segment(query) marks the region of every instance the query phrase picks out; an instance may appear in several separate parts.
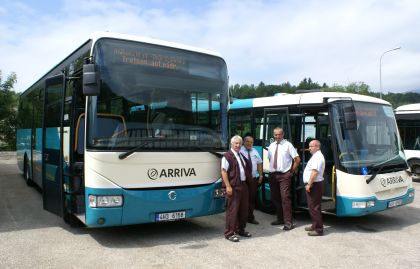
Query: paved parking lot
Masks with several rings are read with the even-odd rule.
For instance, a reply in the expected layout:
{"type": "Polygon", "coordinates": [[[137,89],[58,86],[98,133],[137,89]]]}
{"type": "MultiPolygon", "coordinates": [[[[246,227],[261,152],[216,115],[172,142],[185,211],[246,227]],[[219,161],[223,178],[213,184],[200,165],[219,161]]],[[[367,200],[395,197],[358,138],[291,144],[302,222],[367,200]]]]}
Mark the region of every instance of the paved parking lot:
{"type": "MultiPolygon", "coordinates": [[[[33,188],[27,187],[17,169],[14,154],[0,153],[0,268],[420,268],[420,203],[417,198],[413,204],[362,218],[338,218],[331,216],[325,216],[325,237],[308,237],[303,229],[310,221],[306,212],[295,214],[297,226],[294,230],[286,232],[269,224],[275,216],[255,212],[260,225],[248,225],[248,229],[254,236],[249,239],[244,239],[239,243],[233,243],[223,239],[224,214],[199,218],[178,222],[150,224],[101,229],[72,228],[65,224],[63,220],[43,210],[41,194],[33,188]]],[[[414,183],[417,191],[420,196],[420,183],[414,183]]]]}

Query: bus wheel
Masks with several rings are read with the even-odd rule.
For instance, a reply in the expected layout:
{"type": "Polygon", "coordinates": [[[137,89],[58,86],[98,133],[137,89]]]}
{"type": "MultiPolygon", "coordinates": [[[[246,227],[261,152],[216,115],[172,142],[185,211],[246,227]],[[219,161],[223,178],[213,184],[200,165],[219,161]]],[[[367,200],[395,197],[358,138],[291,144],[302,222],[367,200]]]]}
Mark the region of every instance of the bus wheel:
{"type": "Polygon", "coordinates": [[[420,182],[420,160],[416,159],[411,159],[413,160],[409,160],[408,163],[410,167],[411,171],[413,174],[413,181],[420,182]]]}
{"type": "Polygon", "coordinates": [[[24,161],[24,175],[23,173],[24,179],[25,181],[28,186],[34,186],[34,183],[31,178],[30,175],[29,162],[25,154],[24,161]]]}

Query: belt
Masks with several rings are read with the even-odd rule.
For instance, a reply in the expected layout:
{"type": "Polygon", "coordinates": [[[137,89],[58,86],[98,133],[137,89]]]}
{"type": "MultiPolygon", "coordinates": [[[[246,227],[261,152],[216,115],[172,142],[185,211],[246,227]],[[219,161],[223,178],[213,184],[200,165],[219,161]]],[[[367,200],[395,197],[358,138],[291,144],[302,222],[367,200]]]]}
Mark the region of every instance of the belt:
{"type": "Polygon", "coordinates": [[[274,172],[270,172],[270,173],[275,174],[284,174],[289,172],[290,171],[285,172],[275,171],[274,172]]]}

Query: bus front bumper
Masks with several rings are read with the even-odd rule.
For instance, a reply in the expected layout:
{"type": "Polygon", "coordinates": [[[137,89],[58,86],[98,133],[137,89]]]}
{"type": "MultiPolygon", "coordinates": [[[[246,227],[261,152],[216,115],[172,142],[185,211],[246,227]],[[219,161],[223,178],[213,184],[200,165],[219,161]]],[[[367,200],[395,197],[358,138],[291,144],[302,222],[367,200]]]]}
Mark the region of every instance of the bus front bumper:
{"type": "Polygon", "coordinates": [[[390,199],[384,200],[380,200],[376,199],[376,197],[356,198],[340,196],[337,196],[336,201],[336,216],[361,216],[370,214],[399,206],[408,204],[413,202],[415,194],[414,188],[410,188],[404,195],[390,199]]]}
{"type": "Polygon", "coordinates": [[[182,219],[217,214],[224,211],[224,198],[218,196],[222,184],[218,182],[213,184],[201,186],[147,190],[113,189],[104,189],[86,188],[86,213],[85,224],[89,227],[101,227],[127,225],[182,219]],[[122,206],[116,207],[97,207],[93,208],[89,206],[89,195],[102,196],[118,196],[123,198],[122,206]]]}

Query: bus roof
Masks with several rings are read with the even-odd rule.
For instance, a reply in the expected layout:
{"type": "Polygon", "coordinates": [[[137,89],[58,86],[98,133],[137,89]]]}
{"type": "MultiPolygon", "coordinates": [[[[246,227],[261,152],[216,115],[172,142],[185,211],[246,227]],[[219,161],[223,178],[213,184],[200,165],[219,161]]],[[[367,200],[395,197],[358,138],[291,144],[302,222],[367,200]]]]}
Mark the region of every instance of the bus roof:
{"type": "Polygon", "coordinates": [[[309,93],[287,94],[283,94],[270,97],[266,97],[247,99],[238,99],[234,101],[231,105],[231,109],[236,109],[246,107],[261,107],[295,105],[300,105],[323,104],[326,97],[335,100],[339,98],[347,98],[356,101],[372,103],[377,103],[381,104],[390,105],[390,103],[384,100],[377,98],[363,95],[347,93],[339,92],[311,92],[309,93]]]}
{"type": "Polygon", "coordinates": [[[420,113],[420,103],[416,103],[414,104],[409,104],[397,107],[395,110],[396,113],[399,114],[409,114],[420,113]]]}
{"type": "Polygon", "coordinates": [[[201,53],[215,56],[222,57],[218,52],[187,45],[173,42],[156,39],[150,37],[146,37],[130,35],[118,33],[102,31],[98,31],[91,34],[92,46],[96,43],[96,41],[102,38],[110,38],[124,40],[139,42],[174,48],[201,53]]]}

